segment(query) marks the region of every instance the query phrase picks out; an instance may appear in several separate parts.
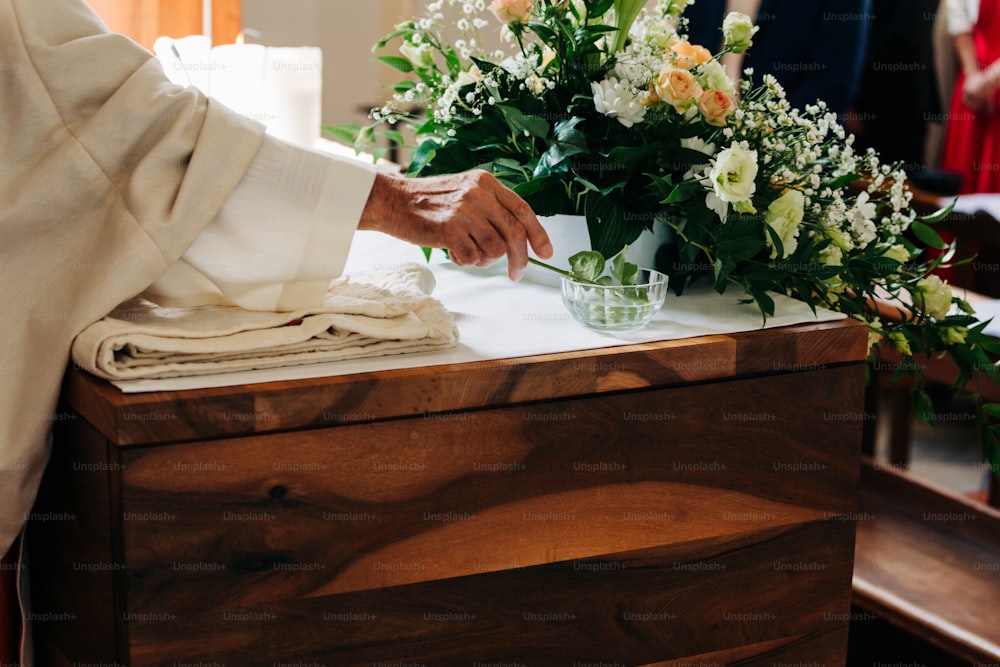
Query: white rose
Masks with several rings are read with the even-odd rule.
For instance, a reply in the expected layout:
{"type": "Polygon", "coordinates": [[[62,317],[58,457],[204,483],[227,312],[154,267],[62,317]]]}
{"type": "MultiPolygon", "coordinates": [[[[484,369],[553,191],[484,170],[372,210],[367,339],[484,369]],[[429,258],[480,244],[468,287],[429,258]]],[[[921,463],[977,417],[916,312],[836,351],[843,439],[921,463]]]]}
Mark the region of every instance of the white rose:
{"type": "Polygon", "coordinates": [[[916,305],[932,318],[938,320],[945,318],[950,310],[952,302],[952,292],[948,284],[935,275],[929,275],[919,281],[913,296],[916,305]]]}
{"type": "Polygon", "coordinates": [[[752,19],[745,14],[737,12],[731,12],[726,17],[723,24],[723,33],[726,47],[736,53],[745,53],[752,45],[752,39],[759,28],[753,25],[752,19]]]}
{"type": "MultiPolygon", "coordinates": [[[[788,189],[782,196],[772,202],[765,213],[765,221],[777,234],[780,239],[783,250],[782,258],[789,257],[797,248],[797,241],[804,214],[804,196],[800,191],[793,189],[788,189]]],[[[768,246],[772,248],[771,259],[777,258],[777,249],[769,233],[766,238],[768,246]]]]}
{"type": "Polygon", "coordinates": [[[748,201],[756,191],[756,178],[758,171],[757,151],[744,148],[738,145],[734,145],[718,153],[709,172],[709,179],[716,195],[724,202],[735,203],[748,201]]]}
{"type": "Polygon", "coordinates": [[[490,11],[503,23],[520,22],[527,20],[530,16],[534,0],[493,0],[489,7],[490,11]]]}

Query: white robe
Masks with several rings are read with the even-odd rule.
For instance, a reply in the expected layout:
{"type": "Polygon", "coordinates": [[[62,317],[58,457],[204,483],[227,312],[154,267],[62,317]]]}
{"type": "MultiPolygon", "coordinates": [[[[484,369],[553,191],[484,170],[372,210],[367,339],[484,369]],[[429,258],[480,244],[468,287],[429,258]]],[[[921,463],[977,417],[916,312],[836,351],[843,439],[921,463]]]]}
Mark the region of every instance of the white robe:
{"type": "Polygon", "coordinates": [[[374,179],[372,166],[317,154],[264,138],[263,128],[196,92],[168,83],[156,58],[129,40],[110,33],[81,0],[0,0],[0,314],[3,318],[0,373],[0,555],[10,547],[30,511],[45,464],[60,385],[74,336],[121,302],[144,291],[167,304],[235,303],[253,309],[292,309],[317,304],[330,279],[338,274],[374,179]]]}

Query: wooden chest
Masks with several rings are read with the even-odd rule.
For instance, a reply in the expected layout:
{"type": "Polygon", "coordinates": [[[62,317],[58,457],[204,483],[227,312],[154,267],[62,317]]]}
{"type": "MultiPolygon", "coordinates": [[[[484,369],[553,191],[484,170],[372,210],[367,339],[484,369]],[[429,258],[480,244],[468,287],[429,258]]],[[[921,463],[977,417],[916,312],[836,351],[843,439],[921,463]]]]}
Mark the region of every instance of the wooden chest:
{"type": "Polygon", "coordinates": [[[865,326],[846,321],[555,355],[209,390],[128,395],[75,370],[67,375],[63,401],[71,418],[62,421],[35,517],[29,533],[39,663],[46,665],[110,664],[136,667],[326,665],[648,665],[821,663],[845,664],[864,393],[865,326]]]}

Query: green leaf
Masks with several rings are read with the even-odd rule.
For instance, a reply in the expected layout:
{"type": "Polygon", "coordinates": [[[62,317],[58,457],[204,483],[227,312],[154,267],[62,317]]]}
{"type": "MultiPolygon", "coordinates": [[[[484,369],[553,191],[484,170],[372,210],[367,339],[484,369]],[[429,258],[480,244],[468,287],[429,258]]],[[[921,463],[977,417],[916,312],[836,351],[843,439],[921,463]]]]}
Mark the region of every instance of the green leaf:
{"type": "Polygon", "coordinates": [[[574,275],[585,280],[596,281],[598,277],[604,270],[606,263],[604,256],[600,252],[594,251],[581,251],[570,257],[569,260],[571,271],[574,275]]]}
{"type": "Polygon", "coordinates": [[[392,88],[395,93],[404,94],[409,91],[415,88],[417,84],[411,80],[405,80],[397,83],[392,86],[392,88]]]}
{"type": "Polygon", "coordinates": [[[830,189],[838,190],[849,185],[857,180],[861,178],[860,174],[854,173],[849,173],[833,181],[830,185],[830,189]]]}
{"type": "Polygon", "coordinates": [[[625,267],[625,254],[627,251],[627,246],[611,260],[611,275],[620,282],[618,283],[623,285],[622,278],[625,267]]]}
{"type": "Polygon", "coordinates": [[[338,140],[353,147],[361,132],[361,126],[354,124],[343,124],[331,127],[325,125],[322,129],[332,135],[338,140]]]}
{"type": "MultiPolygon", "coordinates": [[[[624,285],[633,285],[637,284],[638,278],[639,268],[636,264],[629,262],[623,262],[620,271],[616,272],[615,276],[619,284],[624,285]]],[[[621,256],[624,257],[624,251],[621,256]]]]}
{"type": "Polygon", "coordinates": [[[558,33],[549,26],[545,24],[536,22],[531,22],[526,26],[529,30],[537,35],[541,39],[548,44],[551,45],[558,41],[558,33]]]}
{"type": "Polygon", "coordinates": [[[625,247],[635,241],[644,229],[644,225],[640,222],[631,225],[625,218],[622,207],[618,202],[607,196],[590,192],[585,199],[585,209],[592,248],[606,256],[615,256],[625,247]]]}
{"type": "Polygon", "coordinates": [[[940,209],[934,213],[919,218],[923,223],[932,224],[938,223],[946,219],[952,212],[958,200],[957,196],[948,206],[940,209]]]}
{"type": "Polygon", "coordinates": [[[410,61],[404,58],[396,56],[378,56],[376,59],[404,73],[408,73],[413,72],[414,68],[410,61]]]}
{"type": "Polygon", "coordinates": [[[914,221],[910,228],[920,241],[929,246],[936,249],[942,249],[947,246],[938,233],[929,226],[919,221],[914,221]]]}
{"type": "Polygon", "coordinates": [[[545,119],[538,116],[529,116],[524,114],[520,109],[508,105],[496,104],[494,106],[503,116],[508,126],[517,134],[521,134],[525,132],[532,136],[543,138],[550,132],[551,126],[545,119]]]}
{"type": "Polygon", "coordinates": [[[702,186],[698,183],[693,181],[686,181],[676,185],[668,197],[660,203],[671,204],[678,203],[689,200],[702,190],[702,186]]]}

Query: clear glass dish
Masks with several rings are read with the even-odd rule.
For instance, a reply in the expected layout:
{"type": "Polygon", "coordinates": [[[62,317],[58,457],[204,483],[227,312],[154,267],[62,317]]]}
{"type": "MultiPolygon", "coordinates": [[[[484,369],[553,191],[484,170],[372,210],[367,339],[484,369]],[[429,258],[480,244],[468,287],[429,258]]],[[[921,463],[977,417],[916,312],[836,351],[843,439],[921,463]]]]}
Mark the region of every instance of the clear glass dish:
{"type": "Polygon", "coordinates": [[[568,277],[562,277],[562,299],[565,306],[576,320],[594,329],[609,331],[631,331],[644,327],[665,302],[668,276],[655,270],[640,269],[636,284],[627,286],[617,285],[600,285],[578,281],[568,277]]]}

